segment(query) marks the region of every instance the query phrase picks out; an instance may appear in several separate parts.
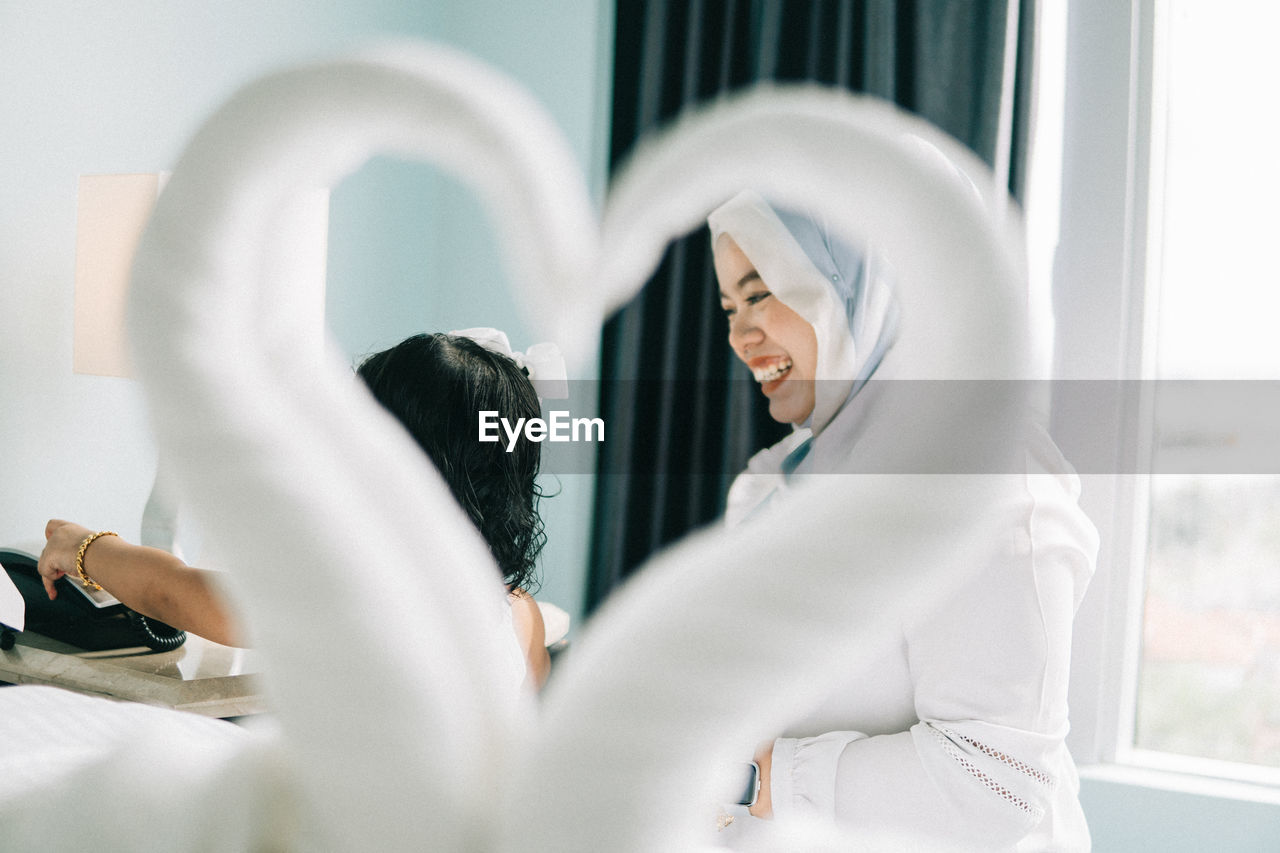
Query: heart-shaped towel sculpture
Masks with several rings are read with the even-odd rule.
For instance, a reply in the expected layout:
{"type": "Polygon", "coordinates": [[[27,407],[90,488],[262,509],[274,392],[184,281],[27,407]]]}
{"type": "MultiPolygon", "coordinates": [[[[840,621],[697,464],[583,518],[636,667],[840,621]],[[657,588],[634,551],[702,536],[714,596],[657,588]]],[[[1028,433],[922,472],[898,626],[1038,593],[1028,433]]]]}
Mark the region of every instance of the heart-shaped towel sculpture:
{"type": "MultiPolygon", "coordinates": [[[[594,351],[602,319],[637,292],[671,239],[702,225],[708,212],[743,188],[827,215],[846,235],[873,240],[898,268],[903,335],[925,342],[899,360],[899,379],[1019,379],[1039,377],[1044,360],[1033,344],[1017,219],[980,162],[943,133],[880,102],[813,88],[762,88],[689,115],[641,148],[617,178],[598,220],[574,156],[543,110],[517,85],[470,58],[440,47],[402,46],[274,74],[245,87],[203,125],[172,173],[138,254],[130,300],[131,331],[162,454],[230,572],[235,601],[265,662],[277,733],[226,737],[192,754],[192,733],[172,734],[163,722],[142,722],[81,780],[115,780],[100,791],[69,778],[46,780],[45,794],[0,799],[6,832],[56,843],[125,838],[149,850],[148,828],[170,848],[506,851],[680,851],[716,847],[715,804],[735,797],[733,766],[820,694],[832,659],[850,673],[869,666],[892,635],[891,626],[944,600],[992,547],[991,509],[1004,499],[1001,476],[821,476],[778,509],[767,524],[698,534],[656,557],[586,625],[535,708],[507,672],[509,629],[499,618],[504,597],[488,551],[430,462],[332,354],[319,364],[264,269],[272,225],[299,191],[332,185],[379,152],[433,161],[470,183],[489,206],[524,312],[540,339],[557,340],[579,370],[594,351]],[[179,768],[172,786],[142,770],[179,768]],[[136,812],[136,835],[111,814],[136,812]]],[[[888,424],[875,447],[906,465],[959,442],[994,466],[1011,453],[1026,401],[1011,396],[996,410],[914,410],[912,431],[888,424]]],[[[831,826],[789,826],[747,844],[753,849],[850,849],[851,841],[831,826]]]]}

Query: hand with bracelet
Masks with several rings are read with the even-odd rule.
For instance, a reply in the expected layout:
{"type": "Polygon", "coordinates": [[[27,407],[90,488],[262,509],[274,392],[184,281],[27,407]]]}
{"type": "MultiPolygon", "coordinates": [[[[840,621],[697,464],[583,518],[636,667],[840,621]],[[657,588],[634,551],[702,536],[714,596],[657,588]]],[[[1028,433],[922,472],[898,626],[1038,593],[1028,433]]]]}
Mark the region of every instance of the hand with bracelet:
{"type": "Polygon", "coordinates": [[[58,520],[52,520],[47,524],[45,533],[47,541],[39,563],[39,569],[46,592],[51,600],[57,598],[56,580],[66,575],[75,582],[86,583],[81,574],[84,554],[81,548],[86,552],[89,545],[101,536],[114,535],[111,531],[100,531],[96,533],[82,526],[58,520]]]}
{"type": "Polygon", "coordinates": [[[225,645],[243,645],[240,633],[220,593],[216,590],[212,572],[191,567],[175,556],[159,549],[131,544],[110,531],[97,531],[66,521],[53,519],[45,526],[46,545],[38,559],[38,570],[49,598],[57,598],[55,582],[66,574],[72,582],[101,587],[128,607],[146,616],[225,645]]]}

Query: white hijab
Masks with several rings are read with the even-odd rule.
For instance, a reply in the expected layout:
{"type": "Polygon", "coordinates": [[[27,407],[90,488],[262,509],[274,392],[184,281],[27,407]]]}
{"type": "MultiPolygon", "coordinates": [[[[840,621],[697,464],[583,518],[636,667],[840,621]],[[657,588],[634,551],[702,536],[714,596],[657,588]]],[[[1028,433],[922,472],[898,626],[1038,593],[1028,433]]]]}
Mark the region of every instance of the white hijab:
{"type": "Polygon", "coordinates": [[[816,438],[845,406],[875,370],[896,335],[897,304],[877,262],[833,233],[824,216],[773,209],[758,193],[744,191],[711,213],[708,219],[713,245],[721,234],[728,234],[751,262],[772,294],[813,326],[818,344],[814,411],[806,424],[816,438]]]}
{"type": "Polygon", "coordinates": [[[708,216],[713,246],[721,234],[728,234],[751,262],[772,294],[812,325],[818,342],[814,410],[808,421],[780,443],[757,454],[731,488],[725,520],[735,525],[785,486],[784,470],[789,473],[819,438],[843,413],[855,417],[850,403],[873,374],[896,337],[898,306],[879,261],[833,233],[824,216],[773,209],[757,192],[743,191],[708,216]]]}

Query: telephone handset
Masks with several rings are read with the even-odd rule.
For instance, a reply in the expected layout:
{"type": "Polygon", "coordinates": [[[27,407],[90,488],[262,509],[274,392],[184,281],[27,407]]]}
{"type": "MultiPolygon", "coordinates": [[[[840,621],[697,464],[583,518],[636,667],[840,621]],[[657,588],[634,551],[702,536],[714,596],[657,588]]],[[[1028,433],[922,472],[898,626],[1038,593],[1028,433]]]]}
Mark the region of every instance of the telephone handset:
{"type": "Polygon", "coordinates": [[[0,562],[23,597],[26,609],[25,629],[71,644],[87,651],[100,651],[142,646],[158,651],[176,649],[185,642],[186,633],[131,610],[104,591],[87,588],[65,576],[56,582],[57,599],[49,600],[37,569],[37,557],[18,549],[0,549],[0,562]]]}

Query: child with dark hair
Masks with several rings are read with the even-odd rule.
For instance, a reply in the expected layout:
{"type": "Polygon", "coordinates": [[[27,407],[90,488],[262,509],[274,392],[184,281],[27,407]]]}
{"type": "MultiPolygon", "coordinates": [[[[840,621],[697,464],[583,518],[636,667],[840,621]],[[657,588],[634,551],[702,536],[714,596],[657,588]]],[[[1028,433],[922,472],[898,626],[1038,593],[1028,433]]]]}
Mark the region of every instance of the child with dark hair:
{"type": "MultiPolygon", "coordinates": [[[[462,334],[419,334],[367,358],[356,371],[380,404],[397,418],[441,472],[450,489],[488,544],[507,587],[516,637],[525,655],[529,681],[540,688],[550,670],[542,616],[529,591],[536,588],[535,564],[546,538],[536,504],[541,495],[537,482],[541,445],[521,437],[509,453],[504,443],[478,441],[479,411],[494,411],[510,421],[540,416],[539,398],[524,369],[512,358],[462,334]]],[[[207,571],[191,567],[166,551],[128,543],[116,535],[97,534],[83,526],[55,519],[46,524],[46,544],[37,564],[50,599],[56,597],[55,581],[67,573],[73,580],[84,574],[134,611],[225,645],[239,645],[242,634],[207,571]]]]}
{"type": "Polygon", "coordinates": [[[476,437],[479,411],[495,411],[510,422],[540,417],[539,399],[524,371],[512,359],[462,335],[421,334],[368,358],[357,371],[379,402],[395,416],[439,468],[454,495],[488,543],[509,590],[534,590],[535,561],[546,540],[536,504],[541,494],[536,482],[540,458],[540,444],[520,438],[509,452],[503,442],[479,442],[476,437]]]}

